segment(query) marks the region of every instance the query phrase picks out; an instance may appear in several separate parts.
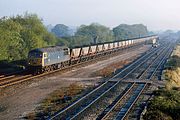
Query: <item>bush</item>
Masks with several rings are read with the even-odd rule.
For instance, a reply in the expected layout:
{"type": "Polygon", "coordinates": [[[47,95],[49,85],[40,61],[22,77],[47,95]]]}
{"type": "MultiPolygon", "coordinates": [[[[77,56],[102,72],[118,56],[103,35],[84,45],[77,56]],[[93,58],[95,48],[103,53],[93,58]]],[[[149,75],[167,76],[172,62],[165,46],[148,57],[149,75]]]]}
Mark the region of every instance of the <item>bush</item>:
{"type": "Polygon", "coordinates": [[[170,119],[177,120],[180,118],[180,112],[179,114],[180,106],[180,91],[172,90],[168,90],[162,89],[164,90],[159,90],[154,92],[155,97],[150,102],[147,109],[147,112],[144,117],[145,119],[146,120],[151,120],[149,119],[158,120],[167,120],[166,118],[170,119]]]}
{"type": "Polygon", "coordinates": [[[173,120],[172,117],[165,114],[159,110],[152,110],[154,111],[149,111],[149,112],[145,114],[144,119],[147,120],[173,120]]]}

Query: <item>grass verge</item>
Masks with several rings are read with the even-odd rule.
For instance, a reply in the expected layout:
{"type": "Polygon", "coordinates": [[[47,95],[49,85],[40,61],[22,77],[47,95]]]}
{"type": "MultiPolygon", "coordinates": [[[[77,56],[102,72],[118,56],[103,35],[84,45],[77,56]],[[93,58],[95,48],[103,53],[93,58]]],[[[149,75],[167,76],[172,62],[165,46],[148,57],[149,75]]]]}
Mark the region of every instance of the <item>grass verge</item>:
{"type": "Polygon", "coordinates": [[[164,89],[161,89],[154,92],[154,96],[152,100],[149,103],[147,109],[147,111],[144,116],[143,115],[144,120],[180,120],[180,45],[174,49],[174,50],[171,56],[168,60],[165,66],[162,77],[163,80],[166,80],[166,85],[164,89]]]}
{"type": "MultiPolygon", "coordinates": [[[[40,103],[33,112],[29,113],[28,115],[23,118],[26,119],[48,119],[46,118],[52,115],[56,112],[62,109],[67,106],[67,105],[71,103],[81,96],[85,95],[88,92],[86,88],[81,85],[77,84],[78,83],[74,83],[72,84],[71,84],[67,87],[59,88],[61,89],[56,90],[50,94],[49,95],[49,96],[40,103]]],[[[88,90],[91,90],[92,88],[91,86],[88,90]]]]}
{"type": "Polygon", "coordinates": [[[153,99],[152,99],[148,105],[147,111],[145,115],[144,114],[144,119],[147,120],[179,120],[180,116],[180,91],[175,90],[171,90],[163,89],[161,90],[155,91],[154,94],[155,95],[153,99]]]}
{"type": "Polygon", "coordinates": [[[165,66],[165,70],[163,72],[163,79],[165,79],[167,81],[166,86],[166,88],[170,90],[171,89],[174,87],[180,87],[180,45],[176,47],[171,56],[168,60],[165,66]]]}

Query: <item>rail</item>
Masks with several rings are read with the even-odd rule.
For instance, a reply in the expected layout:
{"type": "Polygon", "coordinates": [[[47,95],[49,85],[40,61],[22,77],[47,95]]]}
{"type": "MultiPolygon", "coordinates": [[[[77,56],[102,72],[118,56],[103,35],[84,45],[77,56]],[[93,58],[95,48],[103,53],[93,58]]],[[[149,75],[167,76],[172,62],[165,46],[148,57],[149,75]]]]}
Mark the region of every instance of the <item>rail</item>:
{"type": "MultiPolygon", "coordinates": [[[[74,107],[78,104],[81,103],[82,100],[92,95],[93,93],[98,92],[98,88],[99,89],[104,86],[104,85],[108,83],[108,81],[104,83],[89,93],[81,98],[75,102],[73,103],[69,106],[63,110],[57,113],[53,116],[50,117],[49,120],[55,119],[57,117],[63,115],[61,114],[65,114],[69,112],[67,111],[74,107]]],[[[110,79],[112,79],[118,76],[134,65],[137,65],[138,62],[138,67],[145,62],[145,60],[146,60],[156,53],[157,52],[163,48],[164,47],[160,48],[162,47],[158,48],[154,50],[153,50],[142,57],[140,58],[136,61],[128,66],[117,74],[110,79]],[[140,60],[142,62],[143,63],[139,64],[140,60]],[[142,60],[145,59],[143,62],[141,60],[142,60]]],[[[96,99],[95,100],[91,102],[92,103],[85,106],[87,107],[85,107],[78,112],[73,115],[75,117],[71,117],[70,119],[74,119],[75,118],[81,113],[84,111],[96,101],[99,99],[109,91],[116,86],[119,82],[118,80],[116,83],[117,84],[115,84],[112,86],[107,90],[100,96],[96,97],[96,99]]],[[[132,70],[129,71],[132,72],[135,68],[132,70]]],[[[127,75],[128,74],[124,75],[127,76],[127,75]]]]}

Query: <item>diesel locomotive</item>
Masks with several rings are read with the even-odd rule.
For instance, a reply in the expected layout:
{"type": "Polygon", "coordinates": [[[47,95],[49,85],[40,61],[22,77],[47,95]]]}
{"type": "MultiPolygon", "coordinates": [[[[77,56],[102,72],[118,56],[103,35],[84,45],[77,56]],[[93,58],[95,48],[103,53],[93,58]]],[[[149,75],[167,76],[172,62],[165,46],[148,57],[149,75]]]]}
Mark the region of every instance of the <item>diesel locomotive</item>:
{"type": "Polygon", "coordinates": [[[140,38],[129,39],[121,41],[108,42],[95,44],[84,46],[82,46],[71,48],[59,46],[54,46],[42,48],[39,48],[29,51],[28,56],[28,69],[32,71],[37,74],[38,74],[54,70],[59,69],[86,61],[109,54],[113,53],[125,48],[142,44],[148,43],[152,41],[153,41],[153,44],[158,38],[158,36],[154,35],[153,36],[149,36],[140,38]]]}

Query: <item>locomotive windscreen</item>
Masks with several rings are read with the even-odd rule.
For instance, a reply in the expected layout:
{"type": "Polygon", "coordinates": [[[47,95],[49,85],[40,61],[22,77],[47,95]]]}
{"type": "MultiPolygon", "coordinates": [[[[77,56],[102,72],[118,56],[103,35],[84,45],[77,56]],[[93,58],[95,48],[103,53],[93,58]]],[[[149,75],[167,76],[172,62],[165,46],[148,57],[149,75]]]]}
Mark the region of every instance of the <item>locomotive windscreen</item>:
{"type": "Polygon", "coordinates": [[[28,55],[28,58],[42,58],[42,52],[36,51],[30,51],[28,55]]]}

